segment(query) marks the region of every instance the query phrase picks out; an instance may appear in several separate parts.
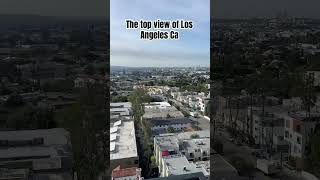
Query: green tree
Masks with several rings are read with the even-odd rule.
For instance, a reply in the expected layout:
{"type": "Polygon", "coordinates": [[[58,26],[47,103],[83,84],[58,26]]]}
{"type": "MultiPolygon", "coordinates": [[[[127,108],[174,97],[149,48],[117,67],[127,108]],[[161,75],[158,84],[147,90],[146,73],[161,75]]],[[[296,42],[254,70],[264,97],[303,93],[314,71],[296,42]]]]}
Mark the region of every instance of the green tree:
{"type": "Polygon", "coordinates": [[[175,131],[175,129],[174,128],[170,126],[171,127],[166,128],[166,132],[169,133],[174,133],[175,131]]]}
{"type": "Polygon", "coordinates": [[[205,115],[210,117],[210,115],[212,111],[212,105],[211,101],[209,101],[206,103],[205,110],[205,115]]]}
{"type": "Polygon", "coordinates": [[[133,103],[132,104],[132,108],[133,114],[135,121],[139,121],[143,115],[144,114],[143,103],[150,103],[151,99],[151,98],[144,89],[136,89],[129,97],[129,102],[133,103]]]}
{"type": "Polygon", "coordinates": [[[156,166],[156,159],[154,155],[153,154],[150,158],[151,162],[153,166],[156,166]]]}
{"type": "Polygon", "coordinates": [[[112,101],[111,99],[111,101],[114,102],[128,102],[128,97],[127,96],[123,96],[120,95],[116,96],[111,96],[112,101]]]}
{"type": "Polygon", "coordinates": [[[317,176],[320,177],[320,130],[320,125],[317,125],[314,131],[314,133],[311,137],[311,138],[307,147],[306,155],[308,164],[307,168],[313,173],[317,176]]]}
{"type": "Polygon", "coordinates": [[[93,180],[98,179],[98,175],[106,170],[107,167],[105,163],[108,161],[106,153],[109,145],[106,145],[107,139],[104,132],[107,130],[106,114],[104,110],[104,93],[102,87],[88,87],[81,90],[79,99],[76,104],[73,105],[56,114],[55,118],[58,123],[58,126],[67,129],[70,133],[74,162],[74,171],[77,172],[78,179],[82,180],[93,179],[93,180]]]}
{"type": "Polygon", "coordinates": [[[193,139],[199,138],[199,135],[197,134],[193,134],[189,137],[193,139]]]}

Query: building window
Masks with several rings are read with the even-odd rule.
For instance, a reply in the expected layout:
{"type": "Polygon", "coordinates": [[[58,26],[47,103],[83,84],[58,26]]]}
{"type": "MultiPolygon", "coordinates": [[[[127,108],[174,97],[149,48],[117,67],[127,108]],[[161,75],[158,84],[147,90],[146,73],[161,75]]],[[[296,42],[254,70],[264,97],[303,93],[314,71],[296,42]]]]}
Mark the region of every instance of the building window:
{"type": "Polygon", "coordinates": [[[300,144],[301,144],[301,138],[299,137],[297,137],[297,143],[300,144]]]}
{"type": "Polygon", "coordinates": [[[301,126],[299,125],[298,125],[296,127],[296,132],[299,132],[299,134],[301,130],[301,126]]]}
{"type": "Polygon", "coordinates": [[[288,138],[289,136],[289,132],[287,131],[285,131],[285,137],[288,138]]]}

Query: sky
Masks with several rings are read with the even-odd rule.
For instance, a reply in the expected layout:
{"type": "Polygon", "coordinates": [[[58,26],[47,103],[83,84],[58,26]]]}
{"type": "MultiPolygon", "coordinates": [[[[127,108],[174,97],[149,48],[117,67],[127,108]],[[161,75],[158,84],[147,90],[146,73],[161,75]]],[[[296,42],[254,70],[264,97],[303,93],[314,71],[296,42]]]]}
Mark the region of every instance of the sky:
{"type": "Polygon", "coordinates": [[[319,9],[320,5],[320,0],[212,0],[212,8],[214,17],[221,18],[241,18],[264,17],[274,17],[277,13],[286,11],[289,16],[295,17],[316,18],[320,18],[320,13],[319,9]]]}
{"type": "Polygon", "coordinates": [[[210,0],[110,0],[110,60],[112,66],[148,67],[174,67],[205,66],[209,67],[210,61],[210,0]],[[126,19],[130,19],[139,21],[140,19],[153,21],[158,19],[165,20],[177,20],[181,19],[193,21],[194,28],[190,30],[179,29],[179,40],[140,40],[140,29],[134,30],[130,29],[126,30],[126,19]]]}

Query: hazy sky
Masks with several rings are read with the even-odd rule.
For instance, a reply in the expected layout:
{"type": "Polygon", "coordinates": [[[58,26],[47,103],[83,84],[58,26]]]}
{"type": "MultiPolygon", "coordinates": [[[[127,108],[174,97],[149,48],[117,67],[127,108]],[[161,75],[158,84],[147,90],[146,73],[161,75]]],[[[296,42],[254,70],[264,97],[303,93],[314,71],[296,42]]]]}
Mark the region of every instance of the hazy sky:
{"type": "Polygon", "coordinates": [[[214,16],[220,18],[235,18],[258,17],[275,17],[276,13],[286,11],[288,15],[296,17],[320,18],[320,10],[319,12],[320,4],[320,0],[212,0],[213,14],[214,16]]]}
{"type": "Polygon", "coordinates": [[[105,16],[109,14],[108,11],[109,9],[108,4],[108,0],[0,0],[0,14],[31,14],[51,16],[105,16]]]}
{"type": "Polygon", "coordinates": [[[209,0],[111,0],[110,5],[111,9],[110,16],[110,55],[111,65],[130,66],[142,67],[149,66],[209,66],[210,62],[210,13],[209,0]],[[138,20],[142,19],[147,20],[154,20],[158,19],[167,20],[175,20],[179,19],[192,20],[194,25],[193,30],[178,30],[180,39],[178,40],[140,40],[140,30],[126,30],[126,19],[138,20]]]}

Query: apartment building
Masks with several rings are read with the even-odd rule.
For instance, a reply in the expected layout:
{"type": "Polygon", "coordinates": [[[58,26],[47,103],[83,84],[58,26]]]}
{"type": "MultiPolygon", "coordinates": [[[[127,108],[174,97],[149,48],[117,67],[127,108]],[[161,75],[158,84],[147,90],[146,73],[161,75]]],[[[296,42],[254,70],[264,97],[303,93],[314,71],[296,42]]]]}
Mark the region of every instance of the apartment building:
{"type": "Polygon", "coordinates": [[[202,163],[199,162],[209,162],[210,152],[210,131],[196,131],[194,132],[189,132],[173,134],[162,134],[154,138],[154,152],[156,159],[156,163],[159,168],[159,172],[162,177],[166,177],[172,175],[188,174],[189,173],[202,172],[208,176],[211,174],[208,168],[204,168],[210,164],[202,163]]]}
{"type": "Polygon", "coordinates": [[[30,173],[35,175],[43,173],[60,173],[71,174],[72,164],[72,149],[69,132],[62,128],[55,128],[53,129],[25,130],[17,131],[0,131],[0,171],[8,177],[17,174],[26,176],[30,173]]]}

